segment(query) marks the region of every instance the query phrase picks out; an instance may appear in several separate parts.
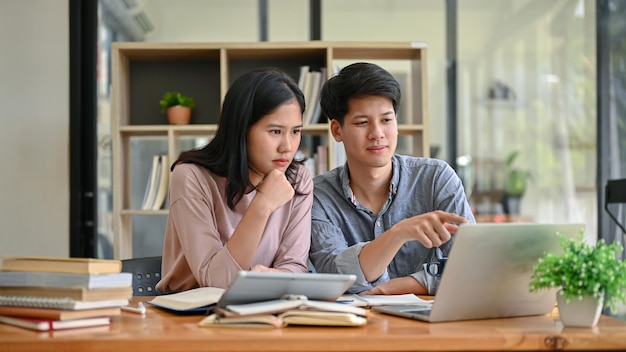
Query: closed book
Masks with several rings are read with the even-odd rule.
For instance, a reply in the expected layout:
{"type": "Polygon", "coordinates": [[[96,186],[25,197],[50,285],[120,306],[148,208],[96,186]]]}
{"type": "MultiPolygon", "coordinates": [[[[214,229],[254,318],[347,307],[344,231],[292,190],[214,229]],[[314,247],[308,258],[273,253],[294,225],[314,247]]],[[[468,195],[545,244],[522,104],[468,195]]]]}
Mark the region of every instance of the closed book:
{"type": "Polygon", "coordinates": [[[304,65],[299,67],[299,72],[298,85],[301,90],[304,91],[305,86],[306,82],[306,78],[308,74],[310,68],[308,65],[304,65]]]}
{"type": "Polygon", "coordinates": [[[3,271],[49,272],[66,273],[89,273],[94,274],[113,273],[117,273],[121,272],[122,264],[120,260],[83,258],[41,257],[16,257],[4,256],[2,259],[2,264],[0,268],[3,271]]]}
{"type": "Polygon", "coordinates": [[[52,309],[40,308],[20,307],[0,306],[0,315],[3,316],[19,317],[50,320],[65,320],[87,318],[92,317],[113,316],[121,314],[121,307],[114,307],[83,310],[70,310],[52,309]]]}
{"type": "Polygon", "coordinates": [[[309,95],[305,97],[306,105],[306,109],[304,113],[303,119],[305,125],[311,124],[311,122],[320,91],[321,75],[320,71],[314,71],[310,73],[311,85],[308,93],[309,95]]]}
{"type": "Polygon", "coordinates": [[[168,156],[162,154],[160,164],[161,169],[159,182],[152,206],[151,205],[152,210],[158,210],[162,208],[167,194],[169,189],[169,169],[168,156]]]}
{"type": "Polygon", "coordinates": [[[161,168],[161,155],[153,155],[153,162],[146,190],[142,204],[142,210],[149,210],[152,208],[157,191],[160,178],[161,168]]]}
{"type": "Polygon", "coordinates": [[[327,71],[326,67],[322,67],[320,70],[321,77],[319,87],[319,91],[317,95],[318,96],[316,101],[306,102],[310,105],[312,104],[315,106],[309,123],[311,124],[315,124],[320,122],[322,113],[321,110],[321,106],[319,97],[321,93],[322,88],[327,79],[327,71]]]}
{"type": "Polygon", "coordinates": [[[315,74],[312,72],[307,72],[307,73],[304,79],[304,87],[302,90],[305,99],[306,107],[305,105],[305,110],[303,114],[303,122],[305,125],[308,121],[306,119],[308,115],[307,110],[311,110],[309,108],[310,103],[309,101],[312,89],[315,74]]]}
{"type": "Polygon", "coordinates": [[[8,287],[0,287],[0,295],[11,296],[45,297],[48,298],[67,298],[82,301],[87,301],[111,299],[131,299],[133,294],[131,286],[89,289],[84,287],[48,287],[26,286],[10,286],[8,287]]]}
{"type": "Polygon", "coordinates": [[[233,316],[225,317],[218,314],[211,314],[201,320],[198,324],[199,327],[248,327],[271,328],[279,328],[286,325],[284,321],[277,316],[268,314],[243,316],[233,316]]]}
{"type": "Polygon", "coordinates": [[[62,273],[38,272],[0,271],[0,286],[6,287],[11,286],[28,286],[51,287],[74,287],[78,286],[90,289],[112,287],[132,287],[132,273],[125,272],[110,274],[84,274],[62,273]]]}
{"type": "Polygon", "coordinates": [[[166,295],[160,295],[147,302],[149,304],[170,310],[182,312],[196,310],[206,312],[207,308],[217,303],[225,290],[221,288],[211,287],[203,287],[166,295]]]}
{"type": "Polygon", "coordinates": [[[111,307],[119,307],[128,305],[129,301],[128,299],[117,299],[103,300],[85,301],[75,300],[68,298],[54,298],[42,297],[20,296],[12,296],[0,295],[0,306],[27,307],[72,310],[78,310],[93,309],[111,307]]]}
{"type": "Polygon", "coordinates": [[[432,307],[434,300],[430,299],[423,299],[413,294],[383,295],[372,295],[350,294],[346,294],[338,298],[337,301],[345,304],[362,307],[371,307],[383,305],[412,305],[428,307],[432,307]]]}
{"type": "Polygon", "coordinates": [[[294,309],[283,312],[277,316],[283,320],[286,325],[302,325],[325,326],[362,326],[367,324],[367,318],[358,314],[342,312],[336,312],[320,311],[301,309],[294,309]]]}
{"type": "Polygon", "coordinates": [[[109,317],[98,317],[81,319],[65,320],[48,320],[24,318],[5,316],[0,316],[0,323],[2,323],[28,329],[40,331],[50,331],[98,326],[109,325],[111,322],[109,317]]]}

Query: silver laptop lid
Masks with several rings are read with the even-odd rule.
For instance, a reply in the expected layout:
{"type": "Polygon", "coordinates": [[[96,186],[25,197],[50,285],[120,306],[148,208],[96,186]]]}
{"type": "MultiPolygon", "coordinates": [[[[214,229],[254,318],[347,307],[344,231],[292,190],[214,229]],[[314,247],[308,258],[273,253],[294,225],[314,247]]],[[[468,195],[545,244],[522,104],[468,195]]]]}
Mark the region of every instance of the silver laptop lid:
{"type": "Polygon", "coordinates": [[[430,317],[431,322],[548,314],[553,309],[556,299],[556,290],[547,290],[532,294],[528,288],[534,264],[548,251],[560,252],[557,232],[573,237],[578,236],[584,228],[584,224],[509,224],[467,224],[460,227],[449,255],[441,280],[430,317]]]}

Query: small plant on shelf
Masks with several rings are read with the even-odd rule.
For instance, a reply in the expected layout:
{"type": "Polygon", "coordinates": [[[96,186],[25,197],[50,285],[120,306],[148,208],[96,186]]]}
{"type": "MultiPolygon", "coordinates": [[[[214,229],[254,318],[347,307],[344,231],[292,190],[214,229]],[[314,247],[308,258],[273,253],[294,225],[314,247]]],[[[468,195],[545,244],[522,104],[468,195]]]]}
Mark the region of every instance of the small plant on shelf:
{"type": "Polygon", "coordinates": [[[579,239],[571,238],[559,233],[560,246],[563,250],[561,254],[551,253],[545,254],[533,268],[532,280],[529,285],[530,292],[536,292],[543,289],[554,288],[561,288],[558,294],[564,296],[567,302],[577,299],[582,300],[584,296],[591,296],[597,299],[604,299],[604,308],[608,307],[615,312],[619,302],[626,302],[626,264],[621,258],[622,246],[616,242],[608,245],[601,239],[594,246],[584,241],[583,231],[581,231],[579,239]]]}
{"type": "Polygon", "coordinates": [[[167,112],[168,117],[170,124],[185,124],[189,123],[191,115],[191,109],[195,108],[195,103],[194,99],[179,92],[166,92],[160,102],[161,110],[163,113],[167,112]]]}
{"type": "Polygon", "coordinates": [[[193,98],[185,95],[179,92],[166,92],[163,97],[160,101],[160,103],[162,110],[161,110],[164,114],[168,108],[179,105],[184,106],[191,108],[195,108],[195,102],[193,98]]]}

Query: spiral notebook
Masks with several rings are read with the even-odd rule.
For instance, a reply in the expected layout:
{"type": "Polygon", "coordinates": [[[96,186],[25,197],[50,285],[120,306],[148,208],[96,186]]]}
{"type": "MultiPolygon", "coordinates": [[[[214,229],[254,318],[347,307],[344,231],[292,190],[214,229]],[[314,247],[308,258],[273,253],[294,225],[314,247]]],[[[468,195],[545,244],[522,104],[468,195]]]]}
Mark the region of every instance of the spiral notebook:
{"type": "Polygon", "coordinates": [[[42,308],[50,309],[73,310],[79,310],[94,309],[125,306],[129,303],[128,299],[97,300],[89,301],[81,301],[68,298],[57,298],[28,296],[22,296],[0,295],[0,306],[19,307],[42,308]]]}

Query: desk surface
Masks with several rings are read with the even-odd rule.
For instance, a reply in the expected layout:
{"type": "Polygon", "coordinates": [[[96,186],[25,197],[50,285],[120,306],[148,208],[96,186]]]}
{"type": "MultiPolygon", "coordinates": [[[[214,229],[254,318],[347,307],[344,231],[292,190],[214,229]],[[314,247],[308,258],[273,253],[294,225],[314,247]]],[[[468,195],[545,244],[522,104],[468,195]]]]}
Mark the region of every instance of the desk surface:
{"type": "Polygon", "coordinates": [[[563,328],[557,315],[444,323],[427,323],[370,312],[368,325],[361,327],[302,327],[292,326],[280,329],[266,328],[201,328],[196,325],[202,316],[176,316],[148,305],[148,312],[144,317],[129,312],[112,318],[111,326],[42,333],[0,324],[0,351],[144,351],[148,352],[167,351],[348,351],[403,351],[532,350],[626,350],[626,322],[603,315],[595,328],[563,328]]]}

